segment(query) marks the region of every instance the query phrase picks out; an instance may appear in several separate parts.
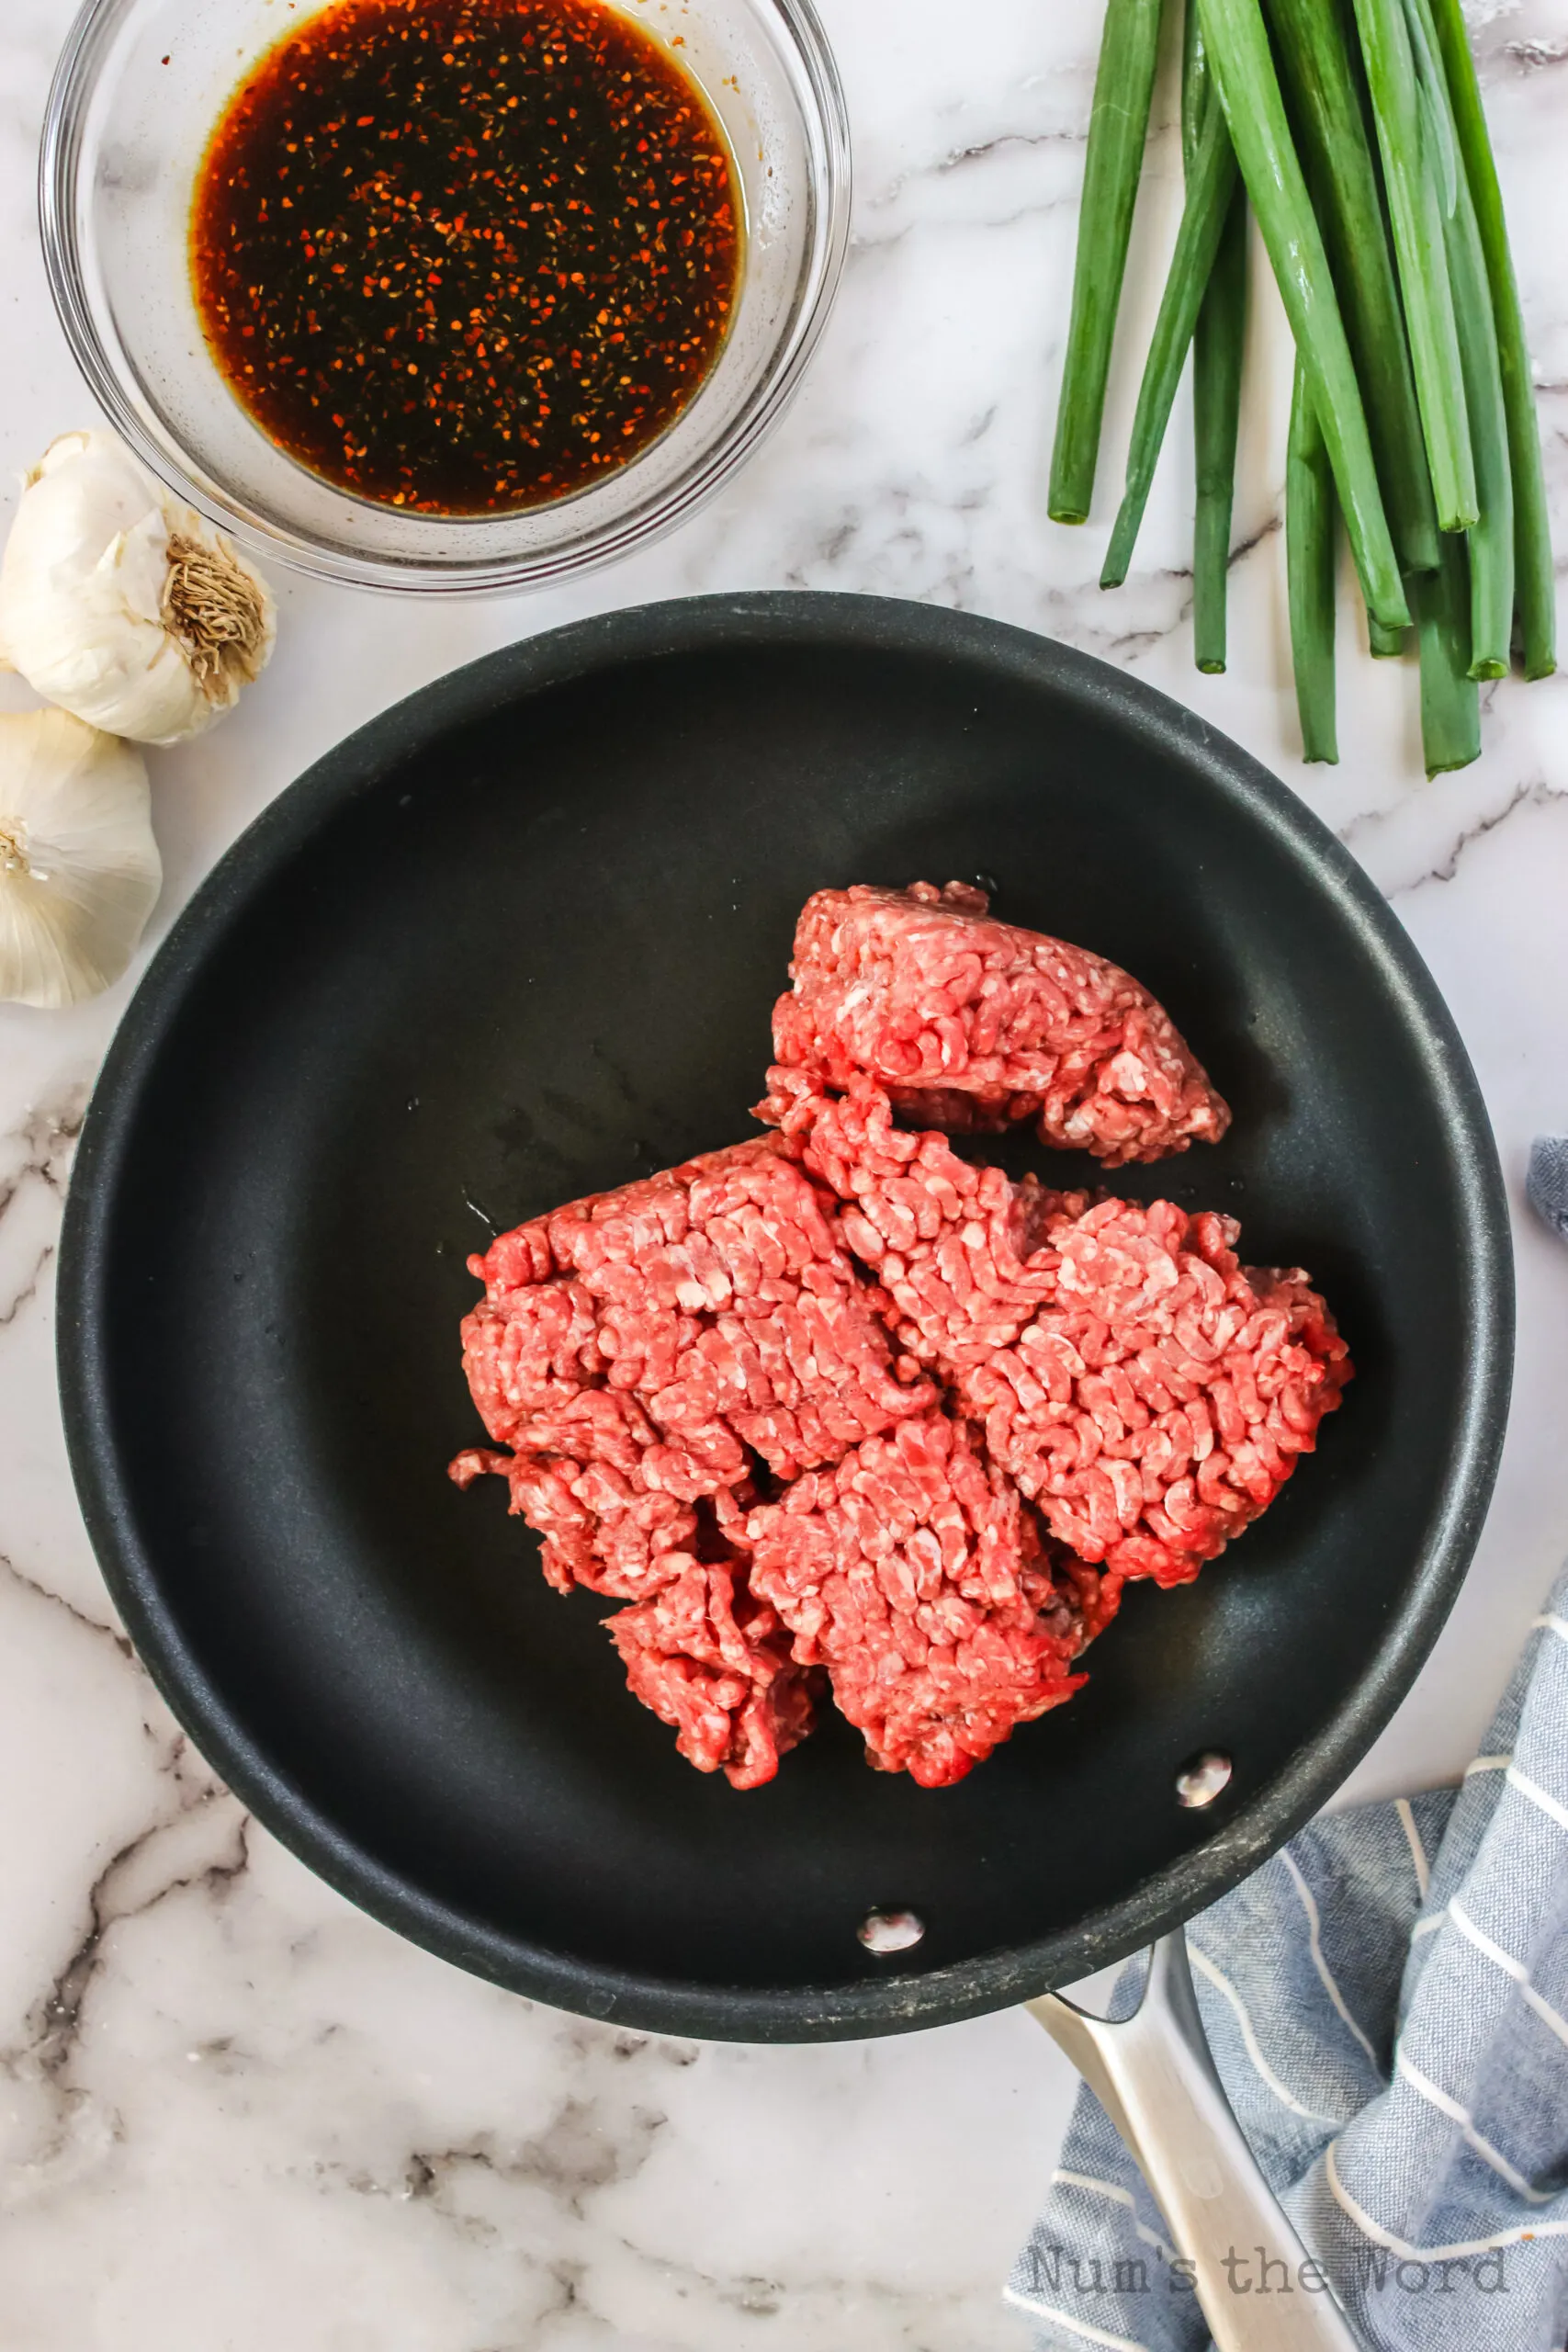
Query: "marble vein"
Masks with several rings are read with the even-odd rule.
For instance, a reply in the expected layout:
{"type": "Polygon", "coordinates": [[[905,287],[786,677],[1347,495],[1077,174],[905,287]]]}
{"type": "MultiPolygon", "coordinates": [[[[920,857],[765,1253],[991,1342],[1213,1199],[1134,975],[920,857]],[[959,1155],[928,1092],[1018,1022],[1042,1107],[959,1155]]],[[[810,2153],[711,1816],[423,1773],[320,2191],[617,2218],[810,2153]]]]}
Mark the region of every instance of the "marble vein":
{"type": "Polygon", "coordinates": [[[1503,825],[1521,808],[1539,808],[1568,799],[1568,788],[1540,783],[1517,786],[1502,808],[1462,829],[1443,859],[1408,887],[1414,891],[1433,883],[1445,884],[1454,881],[1462,858],[1471,846],[1503,825]]]}
{"type": "Polygon", "coordinates": [[[135,1653],[128,1637],[116,1627],[94,1617],[42,1581],[27,1574],[6,1555],[0,1553],[0,1577],[20,1589],[63,1611],[67,1617],[88,1632],[109,1640],[126,1661],[135,1662],[135,1653]]]}
{"type": "MultiPolygon", "coordinates": [[[[1429,885],[1453,883],[1467,852],[1524,809],[1542,809],[1568,800],[1568,786],[1556,786],[1540,780],[1514,784],[1500,805],[1463,825],[1421,872],[1384,887],[1395,903],[1429,885]]],[[[1373,811],[1357,818],[1342,830],[1340,837],[1348,846],[1363,854],[1370,838],[1391,822],[1391,813],[1373,811]]]]}
{"type": "Polygon", "coordinates": [[[58,1098],[29,1109],[17,1127],[0,1138],[0,1331],[6,1329],[37,1297],[47,1269],[55,1254],[58,1222],[73,1152],[85,1113],[85,1088],[73,1084],[58,1098]]]}

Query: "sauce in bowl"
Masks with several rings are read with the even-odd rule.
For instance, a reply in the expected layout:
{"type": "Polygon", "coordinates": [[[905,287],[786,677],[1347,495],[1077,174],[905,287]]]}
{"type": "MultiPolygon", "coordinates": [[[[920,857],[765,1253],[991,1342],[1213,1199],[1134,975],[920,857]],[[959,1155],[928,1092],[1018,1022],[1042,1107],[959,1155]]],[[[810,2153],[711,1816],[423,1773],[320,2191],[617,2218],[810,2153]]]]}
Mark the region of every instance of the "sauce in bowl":
{"type": "Polygon", "coordinates": [[[336,0],[269,52],[232,97],[199,166],[192,216],[190,267],[208,345],[238,399],[269,438],[302,465],[359,498],[435,514],[486,514],[560,500],[639,456],[684,409],[713,366],[734,311],[742,257],[739,181],[723,135],[696,85],[668,50],[604,0],[336,0]]]}

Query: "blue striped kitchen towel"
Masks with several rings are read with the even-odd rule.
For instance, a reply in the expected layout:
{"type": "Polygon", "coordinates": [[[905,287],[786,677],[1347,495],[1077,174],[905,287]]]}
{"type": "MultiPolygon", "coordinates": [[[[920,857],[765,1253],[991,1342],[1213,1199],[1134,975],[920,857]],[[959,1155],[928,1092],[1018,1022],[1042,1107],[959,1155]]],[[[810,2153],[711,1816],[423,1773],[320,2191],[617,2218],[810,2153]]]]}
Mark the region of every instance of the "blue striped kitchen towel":
{"type": "Polygon", "coordinates": [[[1543,1136],[1535,1139],[1531,1150],[1527,1181],[1528,1196],[1536,1212],[1551,1229],[1568,1240],[1568,1136],[1543,1136]]]}
{"type": "MultiPolygon", "coordinates": [[[[1190,1925],[1187,1937],[1203,2022],[1232,2104],[1266,2174],[1365,2344],[1376,2352],[1561,2352],[1568,2327],[1568,1570],[1521,1657],[1487,1740],[1459,1787],[1319,1818],[1258,1872],[1190,1925]]],[[[1081,2090],[1047,2203],[1005,2291],[1053,2352],[1201,2352],[1209,2335],[1159,2211],[1097,2100],[1081,2090]]],[[[1232,2250],[1232,2288],[1252,2296],[1268,2343],[1266,2295],[1303,2290],[1244,2246],[1232,2250]]]]}

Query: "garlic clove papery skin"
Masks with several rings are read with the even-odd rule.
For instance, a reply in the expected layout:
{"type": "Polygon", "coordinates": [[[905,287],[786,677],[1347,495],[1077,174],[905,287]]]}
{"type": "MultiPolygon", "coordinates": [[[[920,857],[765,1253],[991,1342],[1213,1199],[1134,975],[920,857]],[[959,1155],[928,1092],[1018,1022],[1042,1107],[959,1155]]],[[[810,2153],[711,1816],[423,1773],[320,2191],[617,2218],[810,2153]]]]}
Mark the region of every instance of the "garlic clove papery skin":
{"type": "Polygon", "coordinates": [[[139,751],[61,710],[0,714],[0,1000],[55,1010],[96,995],[122,975],[136,947],[162,886],[161,859],[151,824],[149,780],[139,751]]]}
{"type": "Polygon", "coordinates": [[[269,659],[276,634],[276,608],[265,582],[200,515],[165,496],[114,435],[95,430],[60,436],[28,476],[0,566],[0,653],[38,693],[91,724],[139,741],[167,744],[197,734],[230,707],[269,659]]]}

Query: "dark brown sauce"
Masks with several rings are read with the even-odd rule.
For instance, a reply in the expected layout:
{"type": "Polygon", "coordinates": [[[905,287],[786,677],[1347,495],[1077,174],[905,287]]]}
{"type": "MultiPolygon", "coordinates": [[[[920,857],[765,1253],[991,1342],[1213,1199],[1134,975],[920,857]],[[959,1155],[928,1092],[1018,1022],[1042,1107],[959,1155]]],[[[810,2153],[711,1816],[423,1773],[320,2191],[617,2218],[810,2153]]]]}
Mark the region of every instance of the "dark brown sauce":
{"type": "Polygon", "coordinates": [[[191,231],[192,276],[205,335],[237,397],[276,445],[333,483],[365,498],[423,512],[481,514],[563,498],[631,460],[669,426],[707,375],[731,319],[740,266],[739,195],[725,139],[696,86],[656,41],[599,0],[339,0],[276,46],[236,94],[213,136],[197,176],[191,231]]]}

